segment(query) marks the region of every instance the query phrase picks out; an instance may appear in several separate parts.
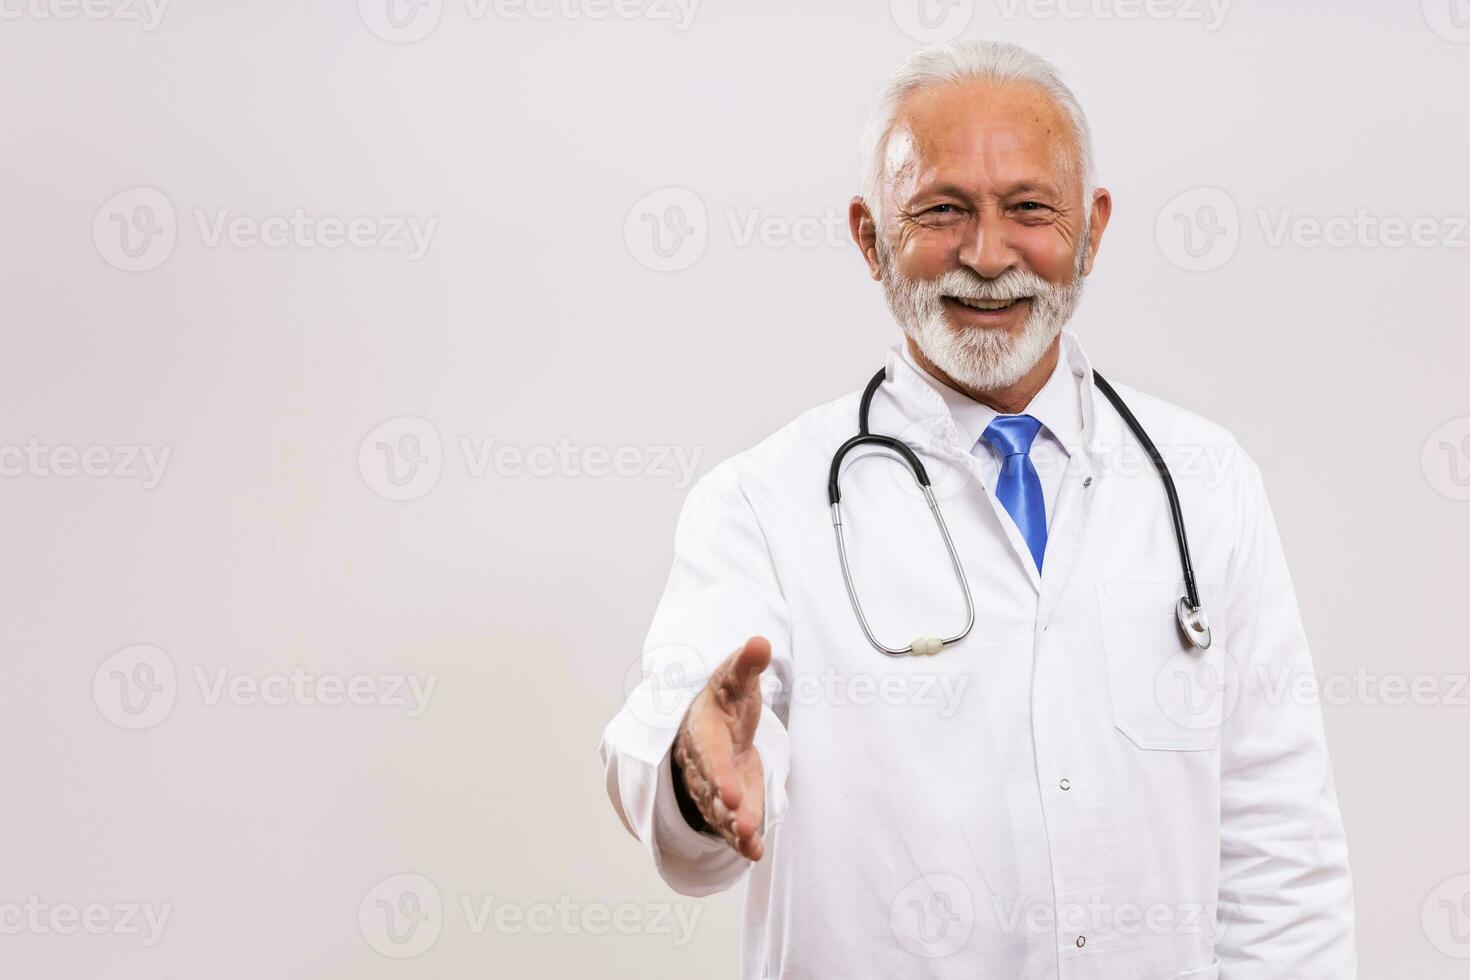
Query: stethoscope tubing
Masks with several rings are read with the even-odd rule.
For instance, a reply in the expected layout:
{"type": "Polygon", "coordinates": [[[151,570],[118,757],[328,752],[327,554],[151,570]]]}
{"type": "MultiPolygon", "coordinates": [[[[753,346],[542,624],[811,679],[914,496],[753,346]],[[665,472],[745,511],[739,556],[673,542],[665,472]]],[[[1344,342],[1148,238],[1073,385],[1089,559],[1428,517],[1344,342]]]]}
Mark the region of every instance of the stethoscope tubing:
{"type": "MultiPolygon", "coordinates": [[[[859,433],[843,442],[834,454],[828,474],[828,498],[841,568],[848,595],[865,638],[878,650],[888,656],[927,655],[966,637],[976,621],[974,604],[963,567],[934,495],[926,468],[911,447],[897,438],[871,433],[868,423],[872,399],[886,378],[886,369],[880,369],[869,381],[862,394],[858,411],[859,433]],[[840,472],[843,461],[853,449],[867,445],[877,446],[892,451],[905,461],[915,476],[942,537],[966,605],[966,624],[962,630],[948,637],[919,637],[906,647],[890,647],[878,640],[865,616],[850,571],[842,525],[840,472]]],[[[1211,640],[1207,617],[1201,609],[1180,502],[1171,473],[1152,439],[1112,385],[1094,370],[1092,380],[1118,413],[1128,428],[1143,447],[1162,482],[1168,502],[1186,593],[1176,606],[1176,617],[1188,641],[1199,649],[1209,648],[1211,640]]]]}

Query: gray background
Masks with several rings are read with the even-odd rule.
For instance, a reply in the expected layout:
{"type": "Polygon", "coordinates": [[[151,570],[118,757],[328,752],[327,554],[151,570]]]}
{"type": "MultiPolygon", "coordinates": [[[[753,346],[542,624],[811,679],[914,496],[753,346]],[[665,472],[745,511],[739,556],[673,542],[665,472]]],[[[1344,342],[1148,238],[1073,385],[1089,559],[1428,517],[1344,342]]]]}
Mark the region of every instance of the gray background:
{"type": "Polygon", "coordinates": [[[703,2],[686,24],[664,4],[488,6],[432,1],[400,30],[384,25],[385,1],[169,5],[155,23],[142,8],[9,0],[0,27],[5,358],[0,359],[0,447],[102,447],[110,476],[67,475],[64,460],[18,464],[0,478],[4,514],[0,903],[171,905],[166,931],[151,948],[129,932],[0,934],[0,973],[36,977],[125,977],[734,976],[739,895],[692,903],[667,891],[606,804],[595,744],[624,693],[665,574],[684,481],[659,462],[667,449],[698,455],[698,472],[869,376],[896,332],[843,227],[863,109],[895,60],[932,36],[1008,38],[1054,59],[1088,108],[1115,214],[1075,326],[1100,368],[1228,425],[1264,467],[1321,675],[1371,679],[1324,708],[1357,882],[1364,977],[1460,977],[1470,954],[1470,905],[1446,918],[1470,891],[1463,591],[1470,534],[1470,425],[1465,94],[1470,75],[1470,7],[1462,1],[1231,3],[1220,22],[1199,2],[935,3],[926,32],[913,2],[703,2]],[[437,675],[428,709],[206,698],[196,672],[259,680],[299,667],[316,675],[437,675]],[[299,210],[313,221],[366,218],[374,242],[397,215],[437,221],[427,249],[213,241],[206,232],[222,210],[255,223],[299,210]],[[382,881],[422,874],[442,898],[437,940],[413,958],[381,956],[359,918],[382,881]],[[127,730],[109,679],[141,643],[165,702],[146,728],[127,730]],[[557,453],[546,468],[471,467],[461,441],[557,453]],[[420,458],[419,482],[394,487],[378,442],[420,458]],[[557,902],[578,912],[546,929],[515,928],[514,912],[557,902]],[[124,464],[138,446],[171,453],[155,487],[124,464]],[[1365,215],[1336,245],[1312,241],[1310,221],[1365,215]],[[668,260],[656,253],[649,222],[691,231],[668,260]],[[116,219],[162,230],[129,260],[116,219]],[[491,899],[513,910],[478,931],[461,909],[491,899]],[[1380,683],[1394,676],[1440,693],[1395,704],[1380,683]],[[1386,246],[1380,224],[1419,220],[1420,242],[1386,246]],[[623,449],[621,472],[598,476],[597,452],[623,449]],[[665,926],[700,907],[692,938],[665,926]],[[623,906],[627,929],[596,929],[623,906]]]}

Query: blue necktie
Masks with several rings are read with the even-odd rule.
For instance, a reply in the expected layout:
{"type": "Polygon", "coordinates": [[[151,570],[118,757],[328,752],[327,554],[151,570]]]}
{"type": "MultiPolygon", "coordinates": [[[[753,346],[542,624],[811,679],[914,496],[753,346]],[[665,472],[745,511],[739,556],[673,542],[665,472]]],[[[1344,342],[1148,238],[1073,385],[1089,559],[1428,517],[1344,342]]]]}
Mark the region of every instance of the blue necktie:
{"type": "Polygon", "coordinates": [[[1039,572],[1042,567],[1047,538],[1045,505],[1039,478],[1028,452],[1041,426],[1040,421],[1029,415],[1000,415],[995,418],[983,433],[983,438],[1001,453],[1003,460],[995,494],[1011,516],[1027,544],[1039,572]]]}

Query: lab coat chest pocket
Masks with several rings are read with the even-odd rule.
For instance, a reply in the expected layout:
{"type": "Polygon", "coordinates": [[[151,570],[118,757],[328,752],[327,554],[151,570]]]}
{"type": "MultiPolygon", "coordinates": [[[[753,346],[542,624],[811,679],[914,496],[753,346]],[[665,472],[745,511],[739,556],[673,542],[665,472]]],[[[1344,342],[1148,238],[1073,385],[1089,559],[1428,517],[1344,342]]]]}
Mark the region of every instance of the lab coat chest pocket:
{"type": "Polygon", "coordinates": [[[1214,641],[1209,649],[1199,650],[1184,638],[1175,615],[1176,602],[1183,593],[1182,583],[1168,581],[1113,580],[1098,582],[1102,643],[1107,665],[1115,727],[1144,750],[1203,751],[1213,747],[1234,691],[1228,675],[1230,665],[1224,649],[1224,623],[1214,617],[1216,588],[1200,583],[1201,600],[1210,616],[1214,641]]]}

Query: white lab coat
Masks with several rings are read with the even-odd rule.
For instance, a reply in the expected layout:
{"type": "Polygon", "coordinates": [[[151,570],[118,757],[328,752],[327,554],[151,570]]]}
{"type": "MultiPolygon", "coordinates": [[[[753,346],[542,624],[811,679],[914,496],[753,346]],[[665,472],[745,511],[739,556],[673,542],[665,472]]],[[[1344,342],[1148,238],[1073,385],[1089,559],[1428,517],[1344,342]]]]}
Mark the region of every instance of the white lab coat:
{"type": "MultiPolygon", "coordinates": [[[[643,679],[606,730],[601,750],[614,807],[675,890],[705,896],[747,879],[740,976],[746,980],[785,978],[1058,978],[1062,980],[1337,980],[1356,976],[1351,875],[1318,706],[1292,697],[1286,679],[1313,671],[1291,583],[1258,468],[1221,426],[1115,383],[1173,469],[1214,645],[1198,652],[1182,641],[1173,613],[1183,587],[1165,495],[1153,468],[1100,391],[1074,334],[1062,339],[1082,389],[1083,444],[1071,447],[1040,574],[936,391],[893,351],[872,411],[872,431],[901,436],[925,461],[975,599],[976,624],[967,638],[931,657],[884,658],[864,639],[843,585],[825,491],[832,452],[856,430],[857,392],[808,412],[754,448],[717,466],[691,490],[676,530],[674,565],[644,648],[643,679]],[[674,806],[667,757],[679,718],[709,669],[755,634],[770,638],[774,660],[763,678],[768,698],[755,739],[767,773],[765,858],[755,865],[685,825],[674,806]]],[[[842,477],[844,522],[855,583],[874,632],[891,645],[958,629],[964,607],[939,534],[907,470],[889,456],[854,454],[842,477]]]]}

